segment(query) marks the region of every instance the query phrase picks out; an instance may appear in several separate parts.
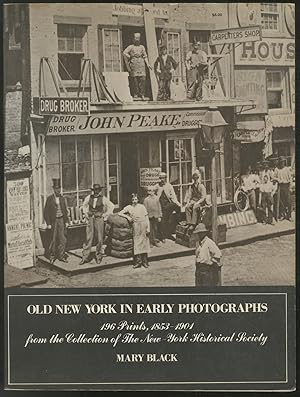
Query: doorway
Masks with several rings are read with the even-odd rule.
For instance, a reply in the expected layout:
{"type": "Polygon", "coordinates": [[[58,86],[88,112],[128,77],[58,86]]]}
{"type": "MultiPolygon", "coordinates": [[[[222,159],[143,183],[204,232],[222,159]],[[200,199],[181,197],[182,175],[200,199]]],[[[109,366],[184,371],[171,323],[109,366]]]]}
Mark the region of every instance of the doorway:
{"type": "Polygon", "coordinates": [[[121,140],[120,146],[121,152],[121,178],[122,182],[121,189],[121,204],[122,209],[125,205],[131,204],[131,193],[137,193],[139,175],[138,174],[138,156],[137,158],[138,149],[137,140],[126,138],[128,139],[121,140]]]}
{"type": "MultiPolygon", "coordinates": [[[[140,33],[141,35],[141,43],[145,48],[148,55],[146,36],[144,27],[140,26],[131,26],[123,25],[122,28],[122,39],[123,51],[130,45],[133,43],[133,39],[134,33],[140,33]]],[[[145,92],[146,98],[152,99],[152,95],[150,77],[148,68],[146,66],[146,79],[145,92]]],[[[130,91],[130,92],[133,97],[132,86],[131,78],[129,75],[130,91]]],[[[124,63],[124,70],[127,71],[126,67],[124,63]]]]}

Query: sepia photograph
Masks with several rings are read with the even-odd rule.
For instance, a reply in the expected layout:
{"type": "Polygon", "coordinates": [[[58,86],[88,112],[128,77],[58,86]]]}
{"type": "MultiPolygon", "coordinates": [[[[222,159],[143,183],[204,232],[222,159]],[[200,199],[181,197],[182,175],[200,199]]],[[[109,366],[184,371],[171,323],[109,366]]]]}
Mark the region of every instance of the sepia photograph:
{"type": "Polygon", "coordinates": [[[143,287],[295,286],[295,3],[72,3],[8,3],[3,6],[4,66],[4,136],[5,287],[39,288],[143,287]]]}

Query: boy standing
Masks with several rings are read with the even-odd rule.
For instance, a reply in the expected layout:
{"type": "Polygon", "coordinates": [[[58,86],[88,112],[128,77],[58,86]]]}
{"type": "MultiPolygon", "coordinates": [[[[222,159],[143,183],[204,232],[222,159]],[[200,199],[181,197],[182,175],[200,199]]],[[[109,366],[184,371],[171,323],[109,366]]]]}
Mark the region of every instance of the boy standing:
{"type": "Polygon", "coordinates": [[[263,178],[263,182],[260,186],[260,193],[259,202],[261,205],[264,211],[264,223],[273,224],[273,213],[272,209],[274,202],[273,197],[276,191],[276,185],[272,182],[267,174],[265,174],[263,178]]]}
{"type": "Polygon", "coordinates": [[[158,231],[158,223],[161,222],[162,215],[162,211],[160,203],[159,198],[155,193],[155,191],[153,187],[148,187],[147,192],[148,192],[148,196],[144,199],[144,205],[148,213],[148,215],[150,223],[150,242],[151,246],[157,246],[158,241],[157,237],[158,231]]]}
{"type": "Polygon", "coordinates": [[[196,241],[196,248],[195,252],[196,260],[195,286],[221,286],[221,267],[220,260],[222,255],[218,247],[215,242],[208,237],[208,231],[203,223],[199,223],[196,227],[193,233],[193,235],[196,241]]]}

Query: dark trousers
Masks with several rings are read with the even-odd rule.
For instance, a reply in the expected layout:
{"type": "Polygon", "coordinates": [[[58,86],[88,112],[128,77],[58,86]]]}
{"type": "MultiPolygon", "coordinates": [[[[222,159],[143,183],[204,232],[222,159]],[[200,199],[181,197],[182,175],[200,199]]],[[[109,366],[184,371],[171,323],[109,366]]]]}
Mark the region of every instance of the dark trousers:
{"type": "Polygon", "coordinates": [[[104,234],[104,221],[103,217],[97,217],[91,216],[93,217],[89,217],[89,219],[88,223],[86,227],[86,242],[83,247],[83,252],[82,259],[88,261],[90,255],[94,237],[94,233],[96,236],[97,241],[96,248],[96,259],[101,260],[103,255],[102,253],[102,249],[104,234]]]}
{"type": "Polygon", "coordinates": [[[150,219],[149,217],[150,225],[150,234],[149,238],[150,240],[150,244],[152,244],[152,245],[157,241],[155,241],[158,237],[158,223],[159,223],[157,218],[151,217],[150,219]]]}
{"type": "Polygon", "coordinates": [[[145,86],[146,76],[135,76],[133,77],[132,78],[132,85],[133,95],[136,96],[141,97],[145,95],[145,86]]]}
{"type": "Polygon", "coordinates": [[[271,193],[262,192],[262,202],[261,200],[263,211],[264,209],[264,221],[268,223],[272,223],[273,219],[273,213],[272,209],[273,203],[273,198],[271,193]]]}
{"type": "MultiPolygon", "coordinates": [[[[162,219],[160,223],[160,238],[163,239],[170,238],[172,234],[174,231],[174,223],[173,214],[172,216],[173,211],[177,211],[175,217],[177,218],[178,214],[180,211],[180,207],[174,203],[168,202],[169,203],[164,202],[163,204],[161,201],[162,209],[162,219]]],[[[177,225],[177,220],[175,222],[177,225]]]]}
{"type": "Polygon", "coordinates": [[[256,197],[255,190],[253,189],[249,191],[248,190],[249,205],[250,209],[253,209],[255,213],[256,211],[256,197]]]}
{"type": "Polygon", "coordinates": [[[190,81],[188,87],[187,93],[187,97],[188,99],[192,99],[201,100],[202,98],[202,91],[203,91],[202,87],[204,79],[204,74],[203,69],[204,68],[200,67],[194,69],[190,71],[190,81]]]}
{"type": "Polygon", "coordinates": [[[280,184],[279,185],[280,205],[281,209],[280,212],[283,217],[287,218],[287,219],[291,217],[291,203],[290,188],[290,184],[288,183],[282,183],[280,184]]]}
{"type": "Polygon", "coordinates": [[[63,217],[59,217],[61,218],[57,218],[53,226],[52,224],[52,238],[49,247],[49,251],[50,259],[58,259],[60,260],[64,258],[67,240],[66,237],[66,230],[65,223],[63,217]]]}
{"type": "Polygon", "coordinates": [[[166,100],[170,99],[171,95],[170,88],[171,80],[166,78],[159,78],[158,83],[158,93],[157,100],[166,100]]]}
{"type": "Polygon", "coordinates": [[[220,286],[221,284],[221,267],[215,264],[211,265],[210,265],[203,263],[196,263],[195,282],[195,286],[220,286]]]}

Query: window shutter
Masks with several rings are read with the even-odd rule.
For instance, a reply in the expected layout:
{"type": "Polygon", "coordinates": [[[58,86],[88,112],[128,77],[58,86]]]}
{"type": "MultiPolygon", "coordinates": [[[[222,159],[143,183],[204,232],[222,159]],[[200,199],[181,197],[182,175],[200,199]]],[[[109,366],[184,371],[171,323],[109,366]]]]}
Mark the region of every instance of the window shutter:
{"type": "Polygon", "coordinates": [[[98,29],[98,44],[99,62],[99,71],[102,72],[104,71],[104,51],[103,34],[103,29],[99,28],[98,29]]]}

